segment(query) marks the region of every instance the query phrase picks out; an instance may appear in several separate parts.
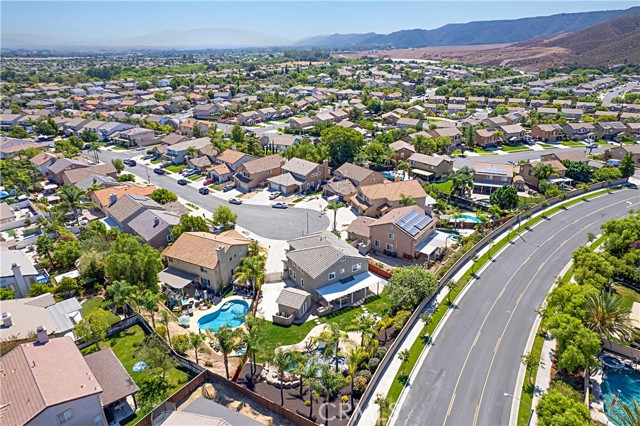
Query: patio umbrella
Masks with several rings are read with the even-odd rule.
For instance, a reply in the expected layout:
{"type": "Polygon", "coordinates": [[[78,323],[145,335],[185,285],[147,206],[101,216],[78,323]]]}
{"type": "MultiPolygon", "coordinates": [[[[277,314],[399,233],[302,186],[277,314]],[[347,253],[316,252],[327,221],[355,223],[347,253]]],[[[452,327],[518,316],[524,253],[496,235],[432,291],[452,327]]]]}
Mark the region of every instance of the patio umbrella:
{"type": "Polygon", "coordinates": [[[146,362],[142,361],[139,361],[134,364],[133,368],[132,368],[134,372],[141,372],[145,370],[146,370],[147,366],[146,362]]]}
{"type": "Polygon", "coordinates": [[[188,326],[190,323],[190,317],[187,315],[183,315],[179,317],[178,321],[179,325],[184,326],[188,326]]]}
{"type": "Polygon", "coordinates": [[[200,297],[201,293],[196,289],[194,295],[196,298],[200,297]]]}

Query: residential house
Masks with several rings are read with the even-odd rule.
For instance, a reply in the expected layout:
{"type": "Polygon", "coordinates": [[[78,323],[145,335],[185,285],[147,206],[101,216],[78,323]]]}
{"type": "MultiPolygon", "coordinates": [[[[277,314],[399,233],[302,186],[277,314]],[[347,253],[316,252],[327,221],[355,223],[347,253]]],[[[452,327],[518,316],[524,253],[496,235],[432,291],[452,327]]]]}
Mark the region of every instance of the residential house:
{"type": "Polygon", "coordinates": [[[265,134],[260,137],[260,141],[261,145],[270,149],[273,151],[278,151],[285,152],[289,147],[294,146],[300,141],[302,140],[302,137],[297,135],[266,134],[265,134]]]}
{"type": "Polygon", "coordinates": [[[301,130],[307,128],[313,127],[315,123],[314,124],[314,120],[306,116],[302,117],[295,117],[288,120],[287,123],[289,124],[290,128],[295,129],[301,130]]]}
{"type": "Polygon", "coordinates": [[[81,118],[73,118],[63,123],[63,131],[68,135],[79,135],[83,129],[85,124],[89,123],[90,120],[85,119],[81,118]]]}
{"type": "Polygon", "coordinates": [[[631,154],[636,165],[640,165],[640,145],[636,144],[632,145],[621,144],[620,146],[617,146],[610,149],[611,154],[613,159],[622,161],[627,154],[631,154]]]}
{"type": "Polygon", "coordinates": [[[267,179],[271,189],[282,192],[283,194],[302,193],[319,189],[323,182],[330,177],[328,161],[324,160],[322,164],[315,163],[302,159],[294,157],[286,162],[282,167],[282,174],[278,176],[272,177],[267,179]]]}
{"type": "Polygon", "coordinates": [[[75,325],[82,320],[82,308],[75,296],[57,303],[52,293],[45,293],[35,297],[24,297],[2,301],[1,305],[2,313],[0,332],[0,340],[5,341],[20,341],[28,338],[35,332],[38,327],[42,327],[46,335],[58,337],[68,335],[75,339],[74,332],[75,325]]]}
{"type": "Polygon", "coordinates": [[[534,176],[533,172],[536,166],[541,163],[549,164],[554,168],[555,172],[553,178],[564,178],[566,174],[566,168],[560,161],[556,160],[548,160],[546,161],[535,161],[519,165],[519,169],[518,173],[524,180],[526,184],[537,189],[539,184],[539,179],[534,176]]]}
{"type": "Polygon", "coordinates": [[[513,143],[519,142],[524,138],[526,134],[526,130],[519,124],[512,124],[510,125],[503,125],[498,128],[503,134],[504,140],[513,143]]]}
{"type": "Polygon", "coordinates": [[[560,112],[565,116],[567,120],[570,120],[575,121],[580,120],[584,112],[582,109],[578,108],[561,108],[560,112]]]}
{"type": "Polygon", "coordinates": [[[543,142],[556,142],[560,139],[564,137],[563,127],[557,124],[539,124],[532,126],[531,132],[531,136],[543,142]]]}
{"type": "Polygon", "coordinates": [[[218,117],[218,116],[222,111],[219,104],[202,104],[194,106],[193,117],[197,120],[212,120],[218,117]]]}
{"type": "Polygon", "coordinates": [[[340,181],[341,180],[349,180],[355,186],[363,186],[381,183],[384,181],[384,176],[379,172],[375,171],[350,163],[345,163],[334,171],[334,180],[340,181]]]}
{"type": "Polygon", "coordinates": [[[544,153],[540,156],[542,161],[547,161],[556,160],[561,161],[582,162],[588,164],[589,160],[587,156],[581,151],[570,151],[560,151],[552,153],[544,153]]]}
{"type": "MultiPolygon", "coordinates": [[[[474,171],[473,178],[474,191],[482,193],[491,193],[495,190],[504,186],[505,185],[510,186],[514,183],[515,166],[506,164],[501,164],[481,162],[474,162],[473,167],[474,171]]],[[[522,188],[524,190],[524,184],[522,188]]]]}
{"type": "Polygon", "coordinates": [[[207,136],[202,138],[185,140],[185,141],[174,144],[167,147],[167,152],[165,155],[171,160],[173,164],[184,164],[186,160],[187,151],[195,150],[196,153],[191,155],[197,156],[197,152],[206,146],[210,145],[210,140],[207,136]]]}
{"type": "Polygon", "coordinates": [[[127,227],[131,233],[141,238],[143,243],[147,244],[155,248],[159,248],[167,246],[172,240],[172,236],[171,232],[174,226],[178,225],[180,221],[180,215],[174,213],[170,211],[154,209],[144,209],[141,213],[128,220],[127,227]]]}
{"type": "Polygon", "coordinates": [[[88,193],[90,199],[96,206],[99,209],[106,213],[108,207],[117,201],[117,199],[127,194],[141,196],[149,196],[158,188],[154,185],[140,185],[132,184],[130,185],[120,184],[120,186],[99,189],[88,193]]]}
{"type": "Polygon", "coordinates": [[[499,144],[503,141],[502,137],[498,135],[498,130],[494,128],[479,128],[475,130],[474,137],[474,144],[478,146],[485,147],[495,146],[499,144]]]}
{"type": "Polygon", "coordinates": [[[402,140],[399,140],[389,144],[389,147],[394,150],[396,154],[395,158],[396,162],[408,160],[409,157],[415,153],[415,149],[413,145],[406,142],[402,140]]]}
{"type": "Polygon", "coordinates": [[[132,124],[116,122],[104,122],[98,129],[99,140],[104,141],[110,140],[115,137],[119,136],[119,133],[125,132],[135,127],[132,124]]]}
{"type": "Polygon", "coordinates": [[[115,179],[118,175],[117,169],[110,163],[105,163],[87,167],[63,170],[62,175],[62,184],[67,184],[74,185],[90,176],[106,176],[115,179]]]}
{"type": "Polygon", "coordinates": [[[419,119],[407,118],[402,118],[398,119],[395,124],[396,127],[399,128],[418,127],[422,127],[423,123],[423,121],[419,119]]]}
{"type": "Polygon", "coordinates": [[[4,203],[0,203],[0,225],[4,225],[15,221],[16,217],[15,216],[15,212],[12,207],[8,204],[3,202],[4,203]]]}
{"type": "Polygon", "coordinates": [[[63,173],[68,170],[83,168],[87,168],[91,166],[85,162],[86,160],[78,158],[71,159],[65,158],[60,158],[47,168],[46,174],[48,178],[58,184],[62,184],[63,180],[63,173]]]}
{"type": "Polygon", "coordinates": [[[594,122],[595,132],[599,137],[603,139],[612,140],[621,134],[625,133],[627,129],[624,123],[618,122],[594,122]]]}
{"type": "Polygon", "coordinates": [[[219,154],[216,158],[216,163],[222,164],[226,164],[231,171],[236,171],[240,165],[245,163],[256,159],[256,157],[250,155],[243,152],[232,149],[228,149],[219,154]]]}
{"type": "Polygon", "coordinates": [[[31,158],[30,161],[39,171],[41,175],[46,176],[49,168],[58,158],[58,156],[47,152],[40,152],[40,153],[31,158]]]}
{"type": "Polygon", "coordinates": [[[131,194],[126,194],[114,200],[111,196],[109,197],[113,200],[106,209],[106,212],[110,219],[114,220],[116,226],[122,231],[130,233],[133,233],[133,229],[128,225],[131,220],[146,210],[163,210],[163,206],[154,201],[150,198],[146,196],[135,195],[131,194]]]}
{"type": "Polygon", "coordinates": [[[192,120],[187,120],[180,123],[178,129],[179,133],[186,136],[191,137],[195,137],[198,131],[202,135],[208,135],[210,126],[210,123],[202,121],[192,120]],[[197,128],[199,130],[194,130],[197,128]]]}
{"type": "Polygon", "coordinates": [[[153,130],[141,127],[135,127],[128,130],[123,131],[118,133],[118,136],[113,139],[127,146],[147,146],[152,144],[156,142],[155,134],[153,130]]]}
{"type": "Polygon", "coordinates": [[[244,112],[237,115],[236,118],[237,123],[242,126],[252,126],[261,121],[260,117],[256,111],[247,111],[249,112],[244,112]]]}
{"type": "Polygon", "coordinates": [[[287,161],[278,154],[274,154],[242,163],[237,169],[234,182],[237,188],[244,191],[250,191],[266,183],[267,179],[271,177],[278,176],[282,173],[282,167],[287,161]]]}
{"type": "Polygon", "coordinates": [[[278,116],[278,112],[275,108],[271,107],[270,107],[259,109],[255,112],[257,113],[260,120],[260,121],[265,122],[271,121],[277,118],[278,116]]]}
{"type": "Polygon", "coordinates": [[[359,215],[378,217],[395,208],[401,207],[403,199],[410,198],[414,200],[418,206],[427,209],[427,194],[417,180],[407,180],[405,181],[390,182],[386,181],[379,184],[369,185],[357,188],[357,195],[351,198],[351,206],[356,209],[359,215]]]}
{"type": "Polygon", "coordinates": [[[595,126],[591,123],[576,122],[578,123],[568,123],[562,127],[563,130],[567,137],[572,140],[583,140],[587,138],[594,137],[596,132],[595,126]]]}
{"type": "MultiPolygon", "coordinates": [[[[33,260],[22,251],[18,250],[3,250],[0,250],[0,257],[2,260],[0,263],[0,287],[9,289],[14,292],[15,297],[26,297],[30,290],[31,285],[37,282],[39,273],[36,269],[33,260]]],[[[5,211],[3,215],[7,216],[5,220],[9,221],[11,219],[5,207],[5,211]]]]}
{"type": "Polygon", "coordinates": [[[183,232],[176,241],[163,252],[163,257],[167,260],[168,267],[159,273],[159,281],[169,286],[175,290],[182,290],[189,286],[199,285],[207,289],[218,291],[230,284],[235,273],[241,262],[247,255],[250,241],[235,230],[223,232],[217,235],[205,232],[183,232]]]}
{"type": "Polygon", "coordinates": [[[452,144],[456,145],[461,143],[462,133],[455,127],[440,127],[435,129],[426,131],[428,135],[435,140],[439,137],[446,137],[450,139],[452,144]]]}
{"type": "Polygon", "coordinates": [[[0,114],[0,130],[8,130],[12,127],[17,126],[19,123],[20,119],[24,117],[24,114],[6,114],[2,113],[4,114],[0,114]]]}
{"type": "Polygon", "coordinates": [[[421,179],[427,181],[437,180],[440,179],[449,173],[453,167],[453,161],[451,158],[444,156],[434,156],[418,153],[414,153],[408,160],[413,175],[417,175],[421,179]]]}

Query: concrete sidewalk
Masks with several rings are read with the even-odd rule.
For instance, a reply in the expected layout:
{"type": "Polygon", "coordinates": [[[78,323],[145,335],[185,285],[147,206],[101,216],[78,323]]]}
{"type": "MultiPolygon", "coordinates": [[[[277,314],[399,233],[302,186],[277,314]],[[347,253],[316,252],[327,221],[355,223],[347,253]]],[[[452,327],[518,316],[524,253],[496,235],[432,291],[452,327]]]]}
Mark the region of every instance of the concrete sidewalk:
{"type": "Polygon", "coordinates": [[[551,368],[553,364],[553,359],[555,356],[555,350],[557,341],[547,336],[544,342],[541,355],[541,362],[537,372],[533,397],[532,402],[532,406],[534,410],[531,420],[531,425],[537,425],[537,415],[535,412],[535,408],[540,398],[548,389],[550,385],[551,375],[551,368]]]}

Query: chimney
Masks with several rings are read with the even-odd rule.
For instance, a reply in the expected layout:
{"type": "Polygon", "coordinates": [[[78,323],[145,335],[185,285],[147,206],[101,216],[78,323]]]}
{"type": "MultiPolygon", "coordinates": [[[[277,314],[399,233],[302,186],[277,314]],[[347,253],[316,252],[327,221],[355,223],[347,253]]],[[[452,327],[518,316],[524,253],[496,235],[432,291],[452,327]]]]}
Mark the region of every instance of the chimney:
{"type": "Polygon", "coordinates": [[[159,225],[159,221],[160,222],[158,217],[156,217],[158,216],[154,217],[154,222],[153,226],[155,227],[159,225]]]}
{"type": "Polygon", "coordinates": [[[3,312],[1,317],[2,321],[2,326],[5,327],[10,327],[13,325],[12,321],[12,317],[10,312],[3,312]]]}
{"type": "Polygon", "coordinates": [[[115,193],[111,193],[109,196],[109,204],[110,206],[114,204],[117,200],[117,195],[115,193]]]}
{"type": "Polygon", "coordinates": [[[218,257],[218,261],[221,262],[224,260],[224,247],[222,246],[220,246],[216,248],[216,253],[218,257]]]}
{"type": "Polygon", "coordinates": [[[38,326],[36,329],[36,334],[38,343],[43,344],[47,343],[49,340],[49,336],[48,336],[46,328],[42,326],[38,326]]]}

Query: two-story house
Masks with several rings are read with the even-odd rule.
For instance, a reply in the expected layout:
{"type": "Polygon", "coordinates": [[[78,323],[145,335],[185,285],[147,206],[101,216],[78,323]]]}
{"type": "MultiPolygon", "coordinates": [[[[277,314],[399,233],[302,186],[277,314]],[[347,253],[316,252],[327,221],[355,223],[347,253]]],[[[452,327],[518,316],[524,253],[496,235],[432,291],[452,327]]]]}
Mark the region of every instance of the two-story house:
{"type": "Polygon", "coordinates": [[[323,181],[327,180],[330,176],[328,161],[324,160],[322,164],[315,163],[299,158],[292,158],[285,163],[282,167],[282,174],[278,176],[267,179],[272,190],[279,191],[284,194],[299,193],[316,190],[322,185],[323,181]]]}
{"type": "Polygon", "coordinates": [[[532,137],[544,142],[556,142],[560,139],[564,137],[564,133],[562,127],[558,124],[540,124],[532,126],[531,135],[532,137]]]}
{"type": "Polygon", "coordinates": [[[474,172],[473,179],[474,191],[482,193],[491,193],[495,190],[505,185],[512,186],[515,172],[515,168],[513,165],[481,162],[474,162],[473,167],[474,172]]]}
{"type": "Polygon", "coordinates": [[[337,168],[334,172],[334,180],[342,180],[349,179],[354,186],[363,186],[381,183],[384,181],[384,176],[379,172],[369,169],[350,163],[344,163],[343,165],[337,168]]]}
{"type": "Polygon", "coordinates": [[[243,191],[250,191],[260,186],[266,182],[268,178],[279,176],[282,172],[282,167],[287,161],[278,154],[274,154],[243,163],[237,169],[234,180],[237,188],[243,191]]]}
{"type": "Polygon", "coordinates": [[[193,153],[194,158],[198,156],[197,152],[210,144],[210,140],[207,136],[202,138],[194,139],[183,141],[167,147],[167,151],[165,155],[175,164],[181,164],[185,163],[188,151],[193,153]]]}
{"type": "Polygon", "coordinates": [[[549,160],[545,161],[534,161],[527,163],[522,164],[518,166],[519,168],[518,174],[523,178],[526,184],[537,189],[539,184],[539,179],[535,177],[534,173],[533,173],[536,166],[541,163],[549,164],[553,167],[554,171],[554,177],[560,178],[564,178],[566,173],[566,168],[560,161],[556,160],[549,160]]]}
{"type": "Polygon", "coordinates": [[[153,130],[141,127],[135,127],[128,130],[123,131],[118,133],[118,137],[114,138],[116,140],[128,146],[132,146],[136,145],[141,146],[146,146],[151,144],[155,142],[155,134],[153,130]]]}
{"type": "Polygon", "coordinates": [[[383,252],[388,255],[399,256],[407,259],[411,259],[419,257],[422,243],[427,239],[435,232],[436,220],[422,208],[414,205],[415,206],[401,207],[393,210],[368,225],[369,239],[372,249],[378,251],[383,252]]]}
{"type": "Polygon", "coordinates": [[[416,201],[415,204],[427,210],[427,198],[430,205],[432,200],[426,193],[420,184],[417,180],[405,180],[407,181],[388,182],[388,181],[378,184],[357,187],[357,194],[350,200],[351,206],[357,210],[358,214],[373,217],[379,217],[389,211],[402,206],[403,199],[410,198],[416,201]]]}
{"type": "Polygon", "coordinates": [[[498,134],[498,130],[494,128],[479,128],[475,130],[474,137],[474,144],[482,147],[495,146],[499,144],[503,141],[502,137],[498,134]]]}
{"type": "Polygon", "coordinates": [[[512,124],[508,125],[504,125],[497,127],[503,134],[503,139],[508,142],[515,143],[520,142],[524,138],[526,134],[526,130],[519,124],[512,124]]]}
{"type": "Polygon", "coordinates": [[[234,230],[223,232],[217,235],[205,232],[185,232],[170,246],[164,250],[163,255],[169,267],[159,273],[159,281],[176,290],[181,290],[188,286],[199,286],[217,291],[231,283],[233,277],[243,258],[247,256],[250,241],[234,230]]]}
{"type": "Polygon", "coordinates": [[[562,127],[563,130],[567,137],[572,140],[583,140],[587,138],[595,136],[595,126],[591,123],[576,122],[578,123],[568,123],[562,127]]]}
{"type": "Polygon", "coordinates": [[[598,122],[594,123],[595,132],[600,138],[605,139],[612,140],[621,134],[625,133],[627,129],[624,123],[614,121],[612,122],[598,122]]]}
{"type": "Polygon", "coordinates": [[[415,153],[415,149],[413,145],[406,142],[402,140],[399,140],[389,144],[389,147],[394,150],[396,154],[395,159],[396,162],[409,160],[407,159],[415,153]]]}
{"type": "Polygon", "coordinates": [[[412,174],[425,181],[430,181],[440,179],[449,173],[453,167],[453,161],[451,158],[444,156],[434,156],[418,153],[414,153],[408,160],[412,174]]]}
{"type": "Polygon", "coordinates": [[[452,144],[457,145],[461,143],[462,133],[455,127],[440,127],[435,129],[426,131],[432,139],[436,139],[439,137],[446,137],[450,139],[452,144]]]}

